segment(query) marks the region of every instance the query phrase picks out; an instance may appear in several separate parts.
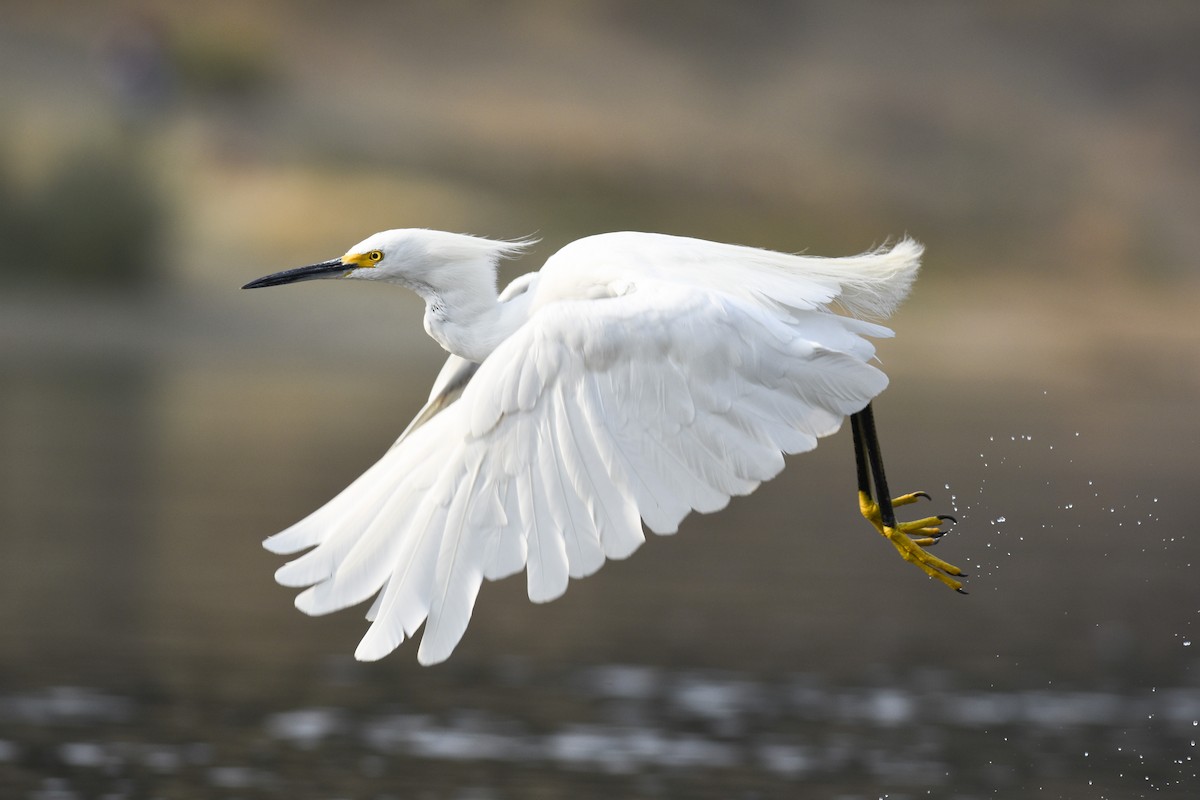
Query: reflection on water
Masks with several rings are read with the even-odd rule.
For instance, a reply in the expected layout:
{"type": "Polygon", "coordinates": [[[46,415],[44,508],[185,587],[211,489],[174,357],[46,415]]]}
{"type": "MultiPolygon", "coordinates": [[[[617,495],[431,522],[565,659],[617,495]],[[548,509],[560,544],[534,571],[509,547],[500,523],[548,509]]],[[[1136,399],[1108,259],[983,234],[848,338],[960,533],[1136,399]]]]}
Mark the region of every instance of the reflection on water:
{"type": "Polygon", "coordinates": [[[1134,791],[1170,797],[1195,780],[1200,688],[1161,688],[1141,693],[1045,690],[1002,691],[953,689],[953,675],[930,672],[912,674],[900,686],[830,686],[814,675],[767,681],[748,674],[681,671],[641,666],[613,665],[514,681],[511,669],[498,670],[471,688],[517,698],[520,709],[434,708],[439,702],[261,709],[219,722],[204,712],[184,714],[149,697],[125,696],[88,688],[57,687],[0,697],[0,787],[13,797],[56,798],[167,796],[185,786],[191,796],[300,797],[305,796],[403,797],[424,789],[433,797],[526,797],[539,790],[562,796],[723,796],[787,797],[799,787],[851,797],[943,796],[1131,796],[1134,791]]]}

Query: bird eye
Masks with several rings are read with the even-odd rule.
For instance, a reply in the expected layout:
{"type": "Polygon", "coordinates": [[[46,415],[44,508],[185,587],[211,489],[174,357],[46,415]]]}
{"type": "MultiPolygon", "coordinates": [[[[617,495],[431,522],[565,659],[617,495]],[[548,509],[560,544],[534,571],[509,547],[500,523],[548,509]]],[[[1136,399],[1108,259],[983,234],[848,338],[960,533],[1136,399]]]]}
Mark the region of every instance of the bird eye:
{"type": "Polygon", "coordinates": [[[372,263],[376,263],[381,260],[383,256],[382,252],[378,250],[374,250],[368,254],[368,258],[372,263]]]}

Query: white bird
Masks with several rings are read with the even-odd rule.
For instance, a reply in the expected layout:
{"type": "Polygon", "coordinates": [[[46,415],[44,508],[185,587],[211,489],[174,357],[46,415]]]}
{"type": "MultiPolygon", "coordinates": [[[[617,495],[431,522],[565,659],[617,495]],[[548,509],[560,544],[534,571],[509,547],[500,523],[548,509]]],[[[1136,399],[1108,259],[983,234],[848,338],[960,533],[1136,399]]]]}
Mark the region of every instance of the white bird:
{"type": "Polygon", "coordinates": [[[289,554],[313,548],[276,571],[279,584],[304,588],[295,605],[307,614],[324,614],[376,597],[366,616],[371,623],[355,654],[361,660],[378,660],[426,625],[417,660],[428,665],[447,659],[465,632],[481,583],[526,571],[530,600],[543,603],[563,595],[569,580],[593,574],[608,558],[625,559],[644,541],[642,523],[656,534],[672,534],[689,511],[714,512],[782,471],[785,455],[811,450],[852,414],[861,512],[908,560],[959,592],[961,571],[923,549],[939,540],[944,515],[898,524],[891,507],[929,497],[923,492],[889,497],[869,402],[888,385],[866,337],[889,337],[893,331],[863,317],[885,318],[905,298],[917,273],[922,246],[910,239],[854,257],[825,259],[652,233],[609,233],[576,240],[496,294],[497,261],[522,253],[532,242],[493,240],[417,228],[375,233],[336,259],[265,276],[244,286],[254,288],[325,278],[374,280],[408,287],[426,301],[425,330],[450,353],[424,408],[381,459],[325,506],[263,543],[270,552],[289,554]]]}

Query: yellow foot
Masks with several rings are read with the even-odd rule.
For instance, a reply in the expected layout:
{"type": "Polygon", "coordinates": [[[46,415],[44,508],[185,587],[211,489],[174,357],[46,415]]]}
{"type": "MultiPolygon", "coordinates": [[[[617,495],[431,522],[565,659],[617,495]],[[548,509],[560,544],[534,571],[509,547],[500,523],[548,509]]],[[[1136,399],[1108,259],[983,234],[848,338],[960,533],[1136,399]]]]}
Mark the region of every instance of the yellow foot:
{"type": "MultiPolygon", "coordinates": [[[[920,568],[929,576],[937,579],[957,592],[965,594],[962,583],[951,576],[965,577],[965,573],[957,567],[928,553],[924,548],[934,546],[946,532],[941,526],[946,522],[957,522],[950,515],[938,515],[907,522],[897,522],[895,527],[888,527],[883,524],[880,506],[866,493],[859,492],[860,512],[876,529],[896,547],[902,558],[920,568]]],[[[908,505],[930,497],[926,492],[914,492],[894,498],[892,502],[893,507],[908,505]]]]}

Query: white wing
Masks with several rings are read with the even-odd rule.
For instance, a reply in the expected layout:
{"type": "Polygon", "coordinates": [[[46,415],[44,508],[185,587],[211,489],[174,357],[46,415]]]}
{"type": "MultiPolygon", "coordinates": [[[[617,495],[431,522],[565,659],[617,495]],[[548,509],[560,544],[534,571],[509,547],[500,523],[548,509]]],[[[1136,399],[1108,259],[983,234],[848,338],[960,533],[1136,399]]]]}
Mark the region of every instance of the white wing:
{"type": "Polygon", "coordinates": [[[781,310],[716,290],[641,280],[625,296],[547,304],[487,358],[456,402],[429,419],[324,508],[265,543],[280,554],[318,546],[276,572],[280,584],[311,587],[297,597],[296,606],[310,614],[328,613],[378,595],[367,616],[374,622],[355,653],[362,660],[379,659],[427,624],[418,657],[424,665],[447,659],[466,629],[482,579],[499,579],[526,568],[530,600],[546,602],[563,594],[570,578],[593,574],[607,558],[625,558],[644,541],[641,522],[658,534],[672,533],[689,511],[713,512],[725,506],[731,496],[747,494],[784,467],[782,454],[809,450],[886,386],[886,376],[867,363],[875,351],[861,335],[890,336],[884,327],[818,310],[781,310]]]}
{"type": "MultiPolygon", "coordinates": [[[[450,354],[435,380],[426,403],[398,438],[393,447],[399,446],[410,434],[456,401],[479,368],[479,364],[456,355],[450,354]]],[[[498,302],[506,302],[519,295],[526,293],[536,281],[538,273],[528,273],[518,277],[508,284],[498,297],[498,302]]]]}

